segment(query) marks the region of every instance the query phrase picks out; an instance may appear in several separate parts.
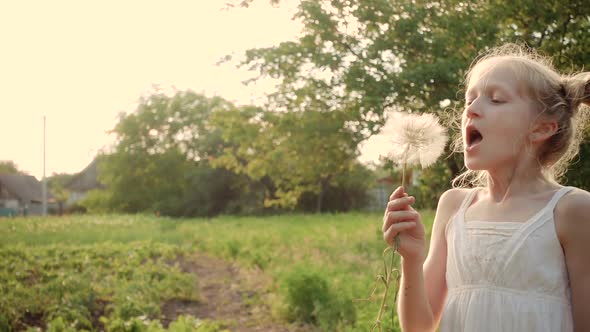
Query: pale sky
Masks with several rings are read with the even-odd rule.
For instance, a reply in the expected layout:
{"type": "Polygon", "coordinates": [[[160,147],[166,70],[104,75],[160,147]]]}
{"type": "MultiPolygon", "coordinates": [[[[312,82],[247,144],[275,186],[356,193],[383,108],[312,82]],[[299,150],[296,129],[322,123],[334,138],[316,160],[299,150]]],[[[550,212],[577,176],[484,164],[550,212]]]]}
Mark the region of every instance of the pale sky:
{"type": "Polygon", "coordinates": [[[247,48],[271,46],[297,37],[301,28],[301,23],[291,21],[296,3],[288,0],[278,8],[271,7],[266,0],[257,0],[250,9],[237,8],[222,10],[228,0],[106,1],[71,0],[33,1],[20,0],[0,2],[0,110],[2,125],[0,132],[0,160],[12,160],[22,170],[41,179],[43,173],[42,162],[43,116],[47,117],[47,155],[46,174],[79,172],[92,160],[98,149],[109,145],[113,138],[104,133],[115,126],[118,112],[133,112],[139,97],[152,91],[152,84],[158,84],[163,88],[191,89],[211,96],[215,94],[240,104],[248,104],[253,97],[257,104],[264,100],[264,94],[272,90],[274,82],[266,81],[246,87],[240,82],[255,75],[228,63],[219,67],[214,64],[226,54],[242,55],[247,48]]]}

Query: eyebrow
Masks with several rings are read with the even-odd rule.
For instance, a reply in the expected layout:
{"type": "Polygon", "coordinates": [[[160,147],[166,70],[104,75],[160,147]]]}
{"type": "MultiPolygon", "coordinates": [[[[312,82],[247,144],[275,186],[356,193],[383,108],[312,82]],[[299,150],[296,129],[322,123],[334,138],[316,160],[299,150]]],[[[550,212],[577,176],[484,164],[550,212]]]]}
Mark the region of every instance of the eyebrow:
{"type": "MultiPolygon", "coordinates": [[[[484,85],[484,91],[490,91],[494,92],[495,91],[499,91],[511,95],[511,93],[509,89],[507,89],[501,85],[496,83],[490,83],[484,85]]],[[[474,91],[472,90],[474,89],[470,89],[465,92],[465,96],[467,96],[474,91]]]]}

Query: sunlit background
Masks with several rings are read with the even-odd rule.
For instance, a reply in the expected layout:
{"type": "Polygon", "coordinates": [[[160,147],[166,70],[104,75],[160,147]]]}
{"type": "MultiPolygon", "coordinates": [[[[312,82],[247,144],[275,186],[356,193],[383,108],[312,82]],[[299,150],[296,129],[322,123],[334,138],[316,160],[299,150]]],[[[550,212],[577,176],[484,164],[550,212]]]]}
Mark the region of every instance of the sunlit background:
{"type": "Polygon", "coordinates": [[[109,145],[115,138],[106,133],[117,123],[117,113],[134,111],[139,97],[150,93],[155,85],[166,90],[189,89],[211,96],[218,95],[237,104],[262,104],[266,94],[274,88],[274,82],[268,79],[246,86],[241,82],[254,75],[245,69],[237,69],[234,63],[219,66],[215,63],[225,55],[232,54],[238,59],[249,48],[272,46],[297,37],[302,25],[292,19],[296,4],[292,1],[283,2],[280,7],[272,7],[267,1],[255,2],[247,9],[237,7],[226,10],[225,1],[104,1],[96,2],[74,1],[6,1],[0,3],[0,111],[2,118],[0,160],[13,160],[20,169],[40,179],[42,174],[43,115],[47,118],[47,150],[46,173],[78,173],[93,159],[99,149],[109,145]]]}

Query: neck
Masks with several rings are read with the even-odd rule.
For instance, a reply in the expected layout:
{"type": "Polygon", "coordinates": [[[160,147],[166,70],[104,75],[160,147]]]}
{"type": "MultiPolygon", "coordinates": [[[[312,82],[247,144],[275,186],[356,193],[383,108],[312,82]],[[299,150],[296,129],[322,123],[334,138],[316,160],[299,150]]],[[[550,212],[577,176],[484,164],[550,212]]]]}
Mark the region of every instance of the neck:
{"type": "Polygon", "coordinates": [[[556,182],[544,175],[540,166],[536,163],[521,163],[510,169],[510,168],[492,171],[488,171],[488,188],[490,199],[495,202],[500,203],[509,198],[543,192],[556,188],[556,182]]]}

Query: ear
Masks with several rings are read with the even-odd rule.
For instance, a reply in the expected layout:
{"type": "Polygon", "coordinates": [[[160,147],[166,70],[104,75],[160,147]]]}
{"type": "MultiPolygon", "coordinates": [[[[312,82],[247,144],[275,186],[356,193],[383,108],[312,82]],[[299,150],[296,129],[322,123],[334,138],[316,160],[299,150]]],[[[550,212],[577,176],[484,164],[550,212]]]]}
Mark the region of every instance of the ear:
{"type": "Polygon", "coordinates": [[[532,143],[541,143],[548,139],[556,133],[558,128],[558,125],[556,121],[547,119],[543,119],[536,122],[531,131],[529,137],[532,143]]]}

